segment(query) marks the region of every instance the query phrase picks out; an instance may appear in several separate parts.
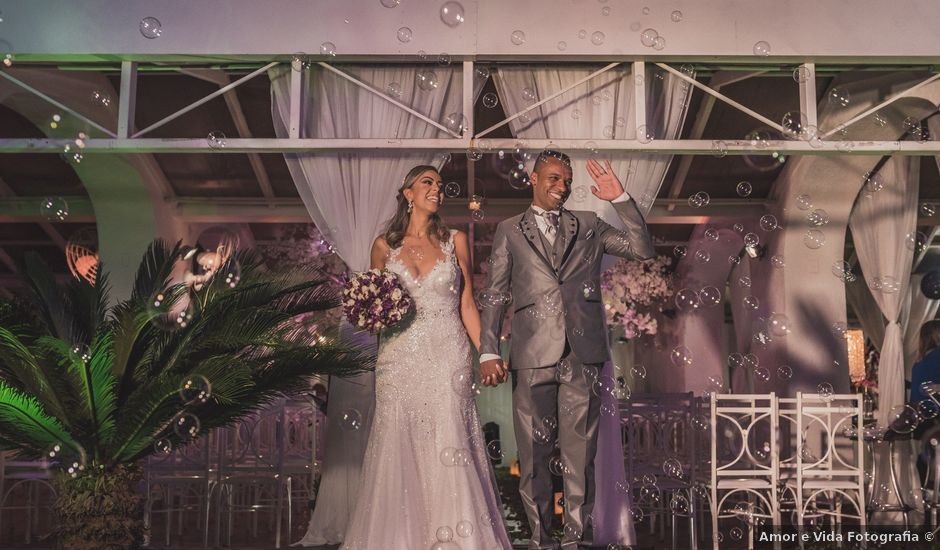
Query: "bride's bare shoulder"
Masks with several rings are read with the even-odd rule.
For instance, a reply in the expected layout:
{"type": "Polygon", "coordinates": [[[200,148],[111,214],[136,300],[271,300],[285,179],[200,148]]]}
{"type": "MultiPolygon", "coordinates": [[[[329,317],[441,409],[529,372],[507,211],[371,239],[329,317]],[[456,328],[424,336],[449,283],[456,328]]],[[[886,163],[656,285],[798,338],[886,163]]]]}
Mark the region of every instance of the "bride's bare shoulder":
{"type": "Polygon", "coordinates": [[[374,241],[372,246],[373,250],[386,251],[390,248],[384,234],[380,234],[380,235],[376,237],[374,241]]]}

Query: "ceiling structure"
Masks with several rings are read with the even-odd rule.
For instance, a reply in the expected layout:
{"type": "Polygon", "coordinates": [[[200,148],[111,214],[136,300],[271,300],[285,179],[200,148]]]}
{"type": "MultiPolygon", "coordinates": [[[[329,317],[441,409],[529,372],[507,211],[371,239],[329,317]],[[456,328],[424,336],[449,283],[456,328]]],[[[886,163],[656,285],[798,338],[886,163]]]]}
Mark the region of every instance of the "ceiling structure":
{"type": "MultiPolygon", "coordinates": [[[[783,141],[759,150],[744,137],[767,126],[745,111],[753,110],[776,126],[787,112],[810,111],[814,121],[816,104],[823,102],[835,75],[843,82],[876,71],[904,72],[924,79],[935,78],[931,64],[939,52],[935,44],[886,42],[885,34],[820,46],[820,52],[809,57],[791,42],[773,34],[786,32],[772,28],[764,34],[781,49],[771,57],[753,58],[752,41],[700,43],[708,24],[731,27],[753,16],[737,14],[721,19],[733,6],[723,1],[689,33],[675,35],[677,45],[659,58],[637,44],[635,32],[620,42],[610,29],[608,42],[620,47],[603,52],[570,37],[566,52],[533,32],[525,53],[484,38],[482,28],[497,35],[504,30],[506,13],[494,14],[486,3],[464,2],[477,18],[472,31],[456,37],[429,30],[431,40],[469,68],[506,61],[548,63],[617,61],[642,66],[648,75],[693,64],[697,83],[725,96],[717,101],[705,88],[695,88],[680,139],[642,144],[634,140],[598,140],[598,149],[614,151],[649,150],[675,154],[648,220],[661,253],[687,241],[695,224],[759,215],[773,196],[773,184],[790,154],[921,154],[921,201],[940,201],[940,178],[933,155],[939,151],[934,141],[857,142],[850,150],[838,145],[839,135],[817,147],[800,140],[783,141]],[[687,198],[703,190],[713,198],[707,213],[689,206],[687,198]],[[808,83],[794,83],[793,72],[803,66],[813,71],[808,83]],[[745,198],[735,190],[740,181],[748,181],[754,190],[745,198]],[[719,158],[712,150],[720,139],[729,154],[719,158]]],[[[195,7],[188,21],[163,18],[167,29],[213,24],[229,30],[229,36],[208,36],[203,44],[188,34],[183,44],[164,39],[145,41],[121,32],[109,37],[87,32],[64,44],[52,27],[62,22],[25,8],[13,13],[4,5],[6,19],[19,15],[24,22],[42,15],[51,27],[45,39],[23,35],[21,24],[7,43],[16,45],[16,60],[7,77],[20,69],[96,72],[106,77],[114,90],[135,89],[132,102],[125,96],[107,98],[118,115],[117,139],[89,139],[86,154],[151,152],[169,187],[162,194],[189,222],[207,224],[246,224],[257,245],[272,241],[283,227],[309,222],[281,151],[344,147],[301,140],[293,143],[277,139],[272,125],[270,84],[262,71],[272,60],[291,63],[289,52],[316,49],[295,43],[289,30],[260,37],[237,30],[252,17],[249,13],[211,15],[195,7]],[[219,132],[227,136],[224,150],[213,149],[206,136],[219,132]],[[163,123],[135,142],[132,130],[163,123]],[[199,104],[171,121],[166,118],[193,104],[199,104]],[[254,73],[259,74],[222,93],[224,88],[254,73]]],[[[62,251],[68,238],[77,230],[94,225],[93,208],[70,155],[60,154],[71,138],[48,139],[45,131],[0,101],[0,286],[8,282],[26,250],[36,250],[62,273],[67,273],[62,251]],[[65,222],[52,222],[41,217],[38,202],[45,197],[64,197],[71,207],[65,222]]],[[[490,236],[497,221],[526,207],[528,191],[512,189],[494,152],[471,164],[463,153],[475,134],[471,132],[440,144],[424,143],[413,146],[452,150],[452,160],[443,171],[444,180],[461,182],[461,196],[447,205],[445,215],[455,227],[473,229],[476,269],[487,256],[490,236]],[[471,225],[466,205],[470,192],[485,196],[485,219],[471,225]]],[[[403,52],[372,36],[377,30],[357,42],[336,41],[346,58],[317,57],[332,64],[377,60],[419,62],[412,51],[403,52]]],[[[361,14],[358,25],[400,26],[372,3],[352,2],[344,9],[327,4],[310,33],[329,37],[327,27],[361,14]]],[[[478,100],[473,106],[472,127],[478,132],[508,118],[501,105],[489,109],[478,100]]],[[[507,124],[484,136],[494,151],[515,143],[507,124]]],[[[129,7],[96,0],[99,8],[118,10],[119,19],[138,18],[129,7]]],[[[85,11],[74,24],[101,25],[85,11]]],[[[864,16],[877,20],[885,7],[871,1],[874,10],[864,16]]],[[[809,28],[800,28],[809,41],[822,39],[809,28]]],[[[937,218],[920,219],[926,235],[937,218]]],[[[75,9],[52,1],[49,11],[75,9]]],[[[355,151],[378,143],[345,144],[355,151]]],[[[628,4],[614,9],[635,10],[639,21],[640,7],[628,4]]],[[[490,80],[480,96],[497,91],[490,80]]],[[[528,10],[524,1],[505,10],[528,10]]],[[[258,9],[247,2],[235,2],[246,10],[258,9]]],[[[826,23],[821,15],[806,26],[826,23]]],[[[683,10],[690,18],[696,9],[687,5],[683,10]]],[[[123,22],[135,32],[136,20],[123,22]]],[[[50,105],[50,118],[59,110],[50,105]]],[[[560,143],[581,148],[583,143],[560,143]]],[[[930,17],[915,24],[930,24],[930,17]]]]}

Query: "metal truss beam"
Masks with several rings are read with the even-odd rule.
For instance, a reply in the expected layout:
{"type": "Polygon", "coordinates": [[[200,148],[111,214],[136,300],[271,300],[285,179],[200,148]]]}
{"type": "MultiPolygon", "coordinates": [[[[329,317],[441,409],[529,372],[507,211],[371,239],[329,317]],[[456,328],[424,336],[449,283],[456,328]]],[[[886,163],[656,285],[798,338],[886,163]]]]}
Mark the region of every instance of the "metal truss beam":
{"type": "Polygon", "coordinates": [[[618,62],[614,62],[594,72],[563,89],[535,103],[497,123],[475,135],[476,138],[481,138],[489,134],[493,131],[501,127],[548,102],[562,95],[588,81],[612,69],[621,64],[618,62]]]}
{"type": "Polygon", "coordinates": [[[780,124],[769,119],[753,110],[699,82],[694,78],[687,75],[663,63],[656,63],[656,65],[664,70],[698,88],[704,92],[771,127],[781,132],[785,132],[783,128],[780,124]]]}
{"type": "MultiPolygon", "coordinates": [[[[138,153],[258,153],[341,152],[388,150],[420,151],[425,150],[463,152],[476,143],[471,139],[397,139],[389,138],[349,139],[229,138],[223,148],[213,148],[204,138],[184,139],[133,138],[129,139],[90,139],[86,141],[85,154],[113,153],[119,154],[138,153]]],[[[932,156],[940,154],[940,142],[886,141],[828,141],[814,142],[781,140],[768,142],[760,148],[748,140],[721,140],[721,146],[727,155],[770,155],[775,152],[791,155],[889,155],[932,156]]],[[[524,146],[530,150],[541,150],[549,146],[564,150],[584,150],[591,148],[610,153],[637,153],[699,155],[714,155],[719,141],[686,139],[670,140],[656,140],[646,143],[635,140],[615,140],[527,139],[524,146]]],[[[7,138],[0,140],[0,153],[61,153],[65,145],[71,144],[72,140],[48,139],[7,138]]],[[[519,141],[512,139],[486,140],[484,152],[515,147],[519,141]]]]}
{"type": "Polygon", "coordinates": [[[278,64],[277,62],[272,62],[225,86],[203,98],[177,111],[141,130],[133,134],[133,138],[138,138],[151,131],[158,128],[190,111],[235,88],[245,82],[264,72],[278,64]]]}
{"type": "MultiPolygon", "coordinates": [[[[167,200],[170,208],[178,213],[181,219],[190,223],[216,223],[237,221],[245,223],[311,223],[308,212],[300,199],[292,198],[280,198],[268,200],[261,198],[178,198],[167,200]]],[[[648,223],[704,223],[710,221],[765,214],[765,202],[737,199],[713,199],[707,208],[699,209],[690,207],[684,199],[658,199],[648,217],[648,223]]],[[[28,222],[41,221],[37,198],[18,198],[0,202],[0,222],[28,222]]],[[[519,213],[529,205],[530,200],[526,198],[513,199],[485,199],[483,210],[488,220],[499,220],[519,213]]],[[[76,196],[64,198],[69,205],[70,214],[65,223],[94,222],[94,216],[90,199],[76,196]]],[[[466,223],[471,221],[466,199],[450,199],[443,207],[442,215],[449,220],[458,223],[466,223]]]]}

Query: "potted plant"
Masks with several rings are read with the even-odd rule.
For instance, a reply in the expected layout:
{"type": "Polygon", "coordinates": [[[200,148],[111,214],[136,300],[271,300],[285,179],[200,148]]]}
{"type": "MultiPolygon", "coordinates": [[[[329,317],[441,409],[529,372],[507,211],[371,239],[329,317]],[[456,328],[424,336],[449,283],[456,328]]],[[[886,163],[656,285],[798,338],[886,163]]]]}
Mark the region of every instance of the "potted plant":
{"type": "Polygon", "coordinates": [[[150,246],[137,272],[131,297],[109,307],[107,276],[101,271],[93,284],[78,278],[58,286],[48,268],[35,257],[28,257],[23,270],[29,290],[25,301],[0,309],[0,449],[14,450],[24,458],[46,459],[55,470],[53,482],[58,494],[55,506],[58,544],[67,550],[136,548],[143,540],[142,497],[136,490],[142,475],[138,465],[142,458],[184,445],[213,428],[228,425],[273,400],[308,390],[306,377],[314,373],[347,376],[371,367],[356,350],[312,335],[295,321],[300,316],[339,305],[338,293],[313,271],[294,271],[288,276],[269,273],[252,253],[240,252],[194,278],[199,284],[170,284],[170,275],[184,267],[186,248],[157,241],[150,246]]]}

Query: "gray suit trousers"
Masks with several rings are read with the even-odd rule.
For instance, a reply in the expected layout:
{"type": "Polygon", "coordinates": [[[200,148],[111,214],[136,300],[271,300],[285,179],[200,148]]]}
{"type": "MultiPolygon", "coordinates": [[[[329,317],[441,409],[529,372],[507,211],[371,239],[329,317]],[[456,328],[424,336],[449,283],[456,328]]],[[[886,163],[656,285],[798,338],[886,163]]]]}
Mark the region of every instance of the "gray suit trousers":
{"type": "Polygon", "coordinates": [[[565,500],[563,549],[575,548],[579,545],[589,546],[593,540],[592,516],[595,496],[594,461],[596,456],[600,398],[591,390],[599,372],[599,364],[583,364],[566,345],[565,354],[558,366],[512,370],[512,384],[514,411],[514,426],[520,462],[520,491],[532,534],[530,549],[553,549],[559,547],[550,535],[554,506],[554,498],[549,463],[555,447],[556,434],[550,421],[545,423],[545,417],[557,419],[557,437],[564,469],[564,496],[565,500]]]}

